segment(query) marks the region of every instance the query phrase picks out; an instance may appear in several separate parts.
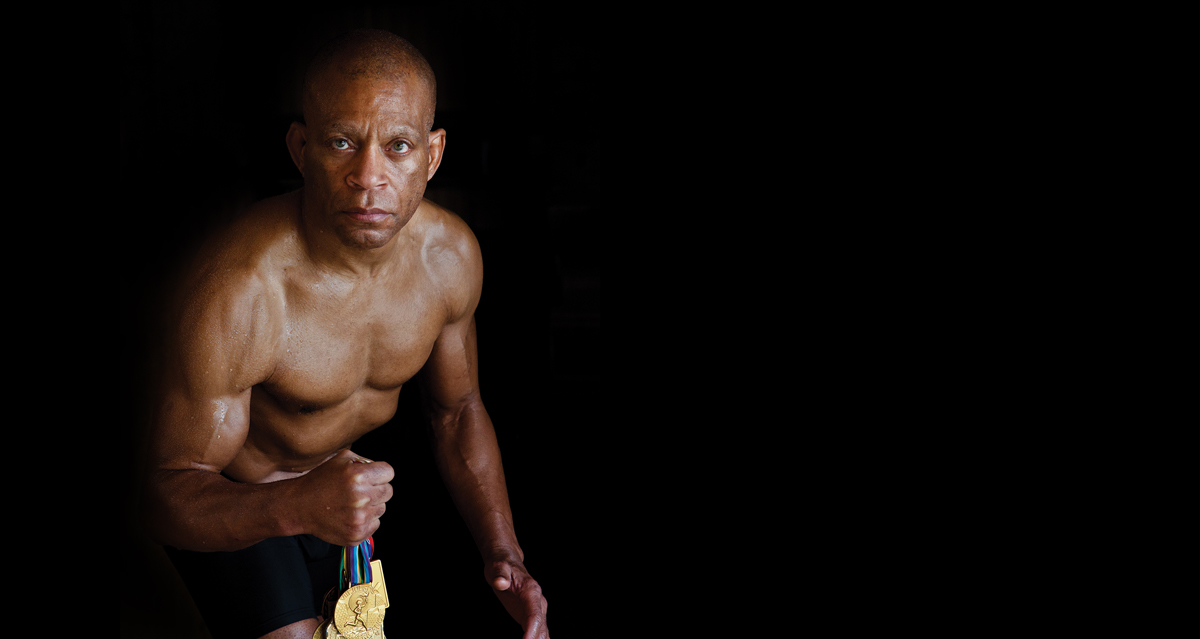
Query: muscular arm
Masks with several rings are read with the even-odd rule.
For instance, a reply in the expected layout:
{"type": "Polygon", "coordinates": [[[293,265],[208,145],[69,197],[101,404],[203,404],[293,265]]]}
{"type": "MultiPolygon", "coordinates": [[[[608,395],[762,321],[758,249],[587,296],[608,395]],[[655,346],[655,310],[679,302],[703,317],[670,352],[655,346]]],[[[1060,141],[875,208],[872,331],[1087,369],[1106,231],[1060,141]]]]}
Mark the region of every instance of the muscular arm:
{"type": "Polygon", "coordinates": [[[145,519],[150,536],[160,543],[187,550],[226,551],[242,549],[270,537],[311,533],[341,546],[367,537],[376,527],[391,487],[357,479],[362,474],[391,476],[384,464],[350,464],[356,456],[345,450],[302,477],[267,483],[238,483],[220,474],[242,451],[249,432],[251,387],[269,377],[274,367],[274,344],[279,321],[270,290],[254,276],[211,277],[197,286],[176,323],[178,330],[167,346],[168,361],[151,436],[150,467],[145,488],[145,519]]]}
{"type": "Polygon", "coordinates": [[[540,587],[524,567],[524,554],[516,539],[500,455],[492,423],[478,393],[474,320],[469,319],[446,327],[423,374],[426,404],[431,414],[435,459],[444,481],[478,548],[484,563],[485,577],[508,612],[524,629],[526,639],[548,638],[546,619],[547,604],[540,587]]]}
{"type": "Polygon", "coordinates": [[[483,560],[485,577],[508,612],[524,629],[526,639],[548,639],[546,619],[547,603],[537,583],[524,568],[524,554],[516,538],[499,449],[492,423],[480,396],[474,313],[480,294],[481,274],[477,249],[471,241],[471,250],[463,252],[465,272],[456,290],[460,305],[451,304],[451,319],[443,329],[421,374],[423,395],[430,415],[436,464],[458,510],[469,528],[483,560]]]}
{"type": "Polygon", "coordinates": [[[496,556],[523,561],[523,554],[516,539],[499,450],[492,423],[479,394],[478,385],[474,318],[469,316],[463,322],[445,327],[422,374],[424,396],[431,420],[435,459],[440,472],[481,553],[485,558],[496,556]]]}
{"type": "Polygon", "coordinates": [[[146,522],[151,535],[161,543],[190,550],[236,550],[286,531],[287,525],[279,511],[278,486],[234,483],[219,474],[235,458],[248,436],[251,387],[269,374],[270,354],[262,347],[264,334],[270,330],[270,310],[265,304],[261,283],[251,278],[209,276],[201,280],[181,311],[166,345],[167,361],[152,432],[150,469],[146,487],[146,522]]]}
{"type": "Polygon", "coordinates": [[[244,548],[270,537],[298,534],[300,529],[294,507],[296,482],[286,481],[258,484],[233,482],[220,474],[245,439],[247,427],[248,398],[228,397],[223,400],[189,401],[178,397],[164,407],[158,429],[175,431],[175,442],[165,442],[161,450],[178,447],[176,454],[158,456],[147,482],[147,524],[152,537],[161,543],[182,549],[202,551],[230,551],[244,548]],[[205,432],[215,442],[199,455],[200,449],[188,435],[199,435],[205,432]],[[182,424],[190,425],[185,429],[177,427],[182,424]]]}

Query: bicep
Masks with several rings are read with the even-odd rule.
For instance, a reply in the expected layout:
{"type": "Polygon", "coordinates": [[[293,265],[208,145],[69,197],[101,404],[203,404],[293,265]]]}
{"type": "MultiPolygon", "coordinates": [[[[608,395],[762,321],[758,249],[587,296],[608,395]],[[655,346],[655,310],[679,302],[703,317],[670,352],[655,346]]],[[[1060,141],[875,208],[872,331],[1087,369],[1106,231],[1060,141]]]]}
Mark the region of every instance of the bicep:
{"type": "Polygon", "coordinates": [[[251,388],[266,377],[270,358],[259,322],[255,318],[255,304],[231,305],[215,304],[196,313],[191,321],[184,321],[168,345],[168,360],[161,384],[151,435],[152,462],[156,468],[174,470],[197,469],[220,472],[239,454],[249,432],[251,388]]]}
{"type": "Polygon", "coordinates": [[[452,410],[467,402],[478,400],[478,362],[476,342],[476,328],[473,313],[454,323],[445,325],[436,341],[428,361],[422,372],[422,384],[427,401],[435,411],[452,410]]]}
{"type": "Polygon", "coordinates": [[[249,390],[235,394],[212,394],[198,393],[195,389],[175,388],[164,393],[156,415],[152,443],[155,468],[167,470],[199,469],[220,473],[236,456],[247,438],[249,426],[249,390]]]}
{"type": "Polygon", "coordinates": [[[444,292],[446,305],[445,320],[421,375],[421,385],[429,408],[437,415],[460,414],[465,406],[480,405],[478,383],[475,312],[481,298],[483,273],[482,258],[478,241],[459,217],[446,214],[437,250],[427,251],[427,266],[433,282],[444,292]]]}

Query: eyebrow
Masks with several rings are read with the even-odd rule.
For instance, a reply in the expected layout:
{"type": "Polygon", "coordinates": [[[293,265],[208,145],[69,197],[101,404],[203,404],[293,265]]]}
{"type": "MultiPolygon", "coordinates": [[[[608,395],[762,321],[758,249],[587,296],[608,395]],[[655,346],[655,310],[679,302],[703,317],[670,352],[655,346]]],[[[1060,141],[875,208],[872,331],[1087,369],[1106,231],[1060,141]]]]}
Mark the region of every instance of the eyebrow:
{"type": "MultiPolygon", "coordinates": [[[[383,137],[387,138],[396,137],[412,137],[416,135],[417,129],[407,125],[397,125],[383,129],[387,133],[383,137]]],[[[361,131],[358,127],[348,123],[335,122],[328,125],[328,130],[339,133],[350,134],[356,134],[361,131]]]]}

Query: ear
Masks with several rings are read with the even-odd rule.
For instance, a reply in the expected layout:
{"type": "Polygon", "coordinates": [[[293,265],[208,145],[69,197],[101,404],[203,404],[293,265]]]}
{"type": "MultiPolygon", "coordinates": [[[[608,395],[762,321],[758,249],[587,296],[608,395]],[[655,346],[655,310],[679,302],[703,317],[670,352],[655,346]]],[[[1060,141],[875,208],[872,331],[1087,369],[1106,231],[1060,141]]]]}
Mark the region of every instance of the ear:
{"type": "Polygon", "coordinates": [[[306,143],[306,126],[298,122],[293,122],[290,127],[286,136],[286,145],[293,161],[303,177],[304,173],[304,151],[306,143]]]}
{"type": "Polygon", "coordinates": [[[429,133],[428,141],[429,157],[429,163],[427,175],[427,181],[432,179],[438,168],[442,159],[445,147],[446,133],[444,129],[437,129],[429,133]]]}

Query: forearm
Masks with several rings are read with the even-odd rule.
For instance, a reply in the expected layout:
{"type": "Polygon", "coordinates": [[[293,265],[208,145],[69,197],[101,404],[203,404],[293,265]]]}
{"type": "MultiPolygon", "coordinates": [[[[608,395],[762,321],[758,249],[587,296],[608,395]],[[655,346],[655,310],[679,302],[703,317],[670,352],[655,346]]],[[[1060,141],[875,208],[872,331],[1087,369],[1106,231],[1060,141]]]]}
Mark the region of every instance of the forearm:
{"type": "Polygon", "coordinates": [[[433,417],[434,453],[436,462],[445,484],[457,508],[469,529],[482,556],[487,560],[502,558],[523,561],[523,554],[516,537],[500,453],[492,423],[481,402],[473,402],[454,410],[436,411],[433,417]]]}
{"type": "Polygon", "coordinates": [[[248,547],[267,538],[301,534],[292,510],[287,505],[293,500],[292,480],[260,484],[247,484],[230,481],[218,473],[202,470],[161,470],[152,471],[145,501],[145,523],[152,538],[159,543],[186,550],[203,551],[232,551],[248,547]]]}

